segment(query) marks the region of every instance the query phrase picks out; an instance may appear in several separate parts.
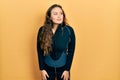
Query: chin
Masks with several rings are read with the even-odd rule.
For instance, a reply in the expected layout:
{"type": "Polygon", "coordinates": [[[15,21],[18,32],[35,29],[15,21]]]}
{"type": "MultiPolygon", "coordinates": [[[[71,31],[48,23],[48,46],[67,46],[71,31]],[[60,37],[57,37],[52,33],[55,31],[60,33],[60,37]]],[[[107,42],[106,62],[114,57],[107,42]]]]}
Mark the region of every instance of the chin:
{"type": "Polygon", "coordinates": [[[56,22],[56,24],[62,24],[62,22],[56,22]]]}
{"type": "Polygon", "coordinates": [[[57,21],[55,22],[53,23],[55,24],[59,24],[57,25],[64,23],[61,21],[57,21]]]}

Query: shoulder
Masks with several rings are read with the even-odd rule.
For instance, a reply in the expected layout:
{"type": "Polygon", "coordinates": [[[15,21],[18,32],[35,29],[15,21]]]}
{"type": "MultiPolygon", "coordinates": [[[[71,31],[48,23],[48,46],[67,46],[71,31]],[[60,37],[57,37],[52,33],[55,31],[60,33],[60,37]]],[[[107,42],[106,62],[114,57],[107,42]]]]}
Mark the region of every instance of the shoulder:
{"type": "Polygon", "coordinates": [[[40,28],[39,26],[39,31],[42,31],[43,27],[42,25],[40,28]]]}
{"type": "Polygon", "coordinates": [[[70,30],[70,32],[74,32],[74,30],[72,26],[68,25],[64,26],[70,30]]]}
{"type": "Polygon", "coordinates": [[[41,33],[43,28],[43,26],[41,26],[40,28],[39,26],[38,33],[41,33]]]}

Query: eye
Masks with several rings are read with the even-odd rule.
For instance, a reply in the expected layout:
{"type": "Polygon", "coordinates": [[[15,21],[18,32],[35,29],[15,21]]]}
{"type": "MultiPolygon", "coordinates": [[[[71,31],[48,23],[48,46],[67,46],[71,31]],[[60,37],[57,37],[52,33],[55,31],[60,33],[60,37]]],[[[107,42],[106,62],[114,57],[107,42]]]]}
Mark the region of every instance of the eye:
{"type": "Polygon", "coordinates": [[[63,15],[63,12],[59,13],[62,15],[63,15]]]}
{"type": "Polygon", "coordinates": [[[57,15],[57,12],[54,12],[56,13],[52,13],[55,15],[57,15]]]}

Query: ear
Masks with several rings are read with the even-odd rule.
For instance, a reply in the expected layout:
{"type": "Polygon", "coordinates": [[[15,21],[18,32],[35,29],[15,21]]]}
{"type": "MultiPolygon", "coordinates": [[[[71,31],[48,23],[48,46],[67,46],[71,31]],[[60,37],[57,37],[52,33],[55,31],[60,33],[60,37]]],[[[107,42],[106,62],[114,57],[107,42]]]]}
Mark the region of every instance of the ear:
{"type": "Polygon", "coordinates": [[[49,19],[50,17],[47,15],[46,17],[49,19]]]}
{"type": "Polygon", "coordinates": [[[48,19],[52,20],[51,16],[47,16],[48,19]]]}

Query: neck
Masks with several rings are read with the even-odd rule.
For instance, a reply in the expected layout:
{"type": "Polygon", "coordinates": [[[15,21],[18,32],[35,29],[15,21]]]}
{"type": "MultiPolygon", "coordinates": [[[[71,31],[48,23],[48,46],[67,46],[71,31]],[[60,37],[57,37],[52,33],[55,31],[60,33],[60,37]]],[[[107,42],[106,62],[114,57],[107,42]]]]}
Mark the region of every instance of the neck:
{"type": "Polygon", "coordinates": [[[53,29],[58,27],[58,24],[54,24],[53,27],[53,29]]]}
{"type": "Polygon", "coordinates": [[[53,33],[54,34],[58,26],[58,24],[54,24],[52,29],[53,33]]]}

